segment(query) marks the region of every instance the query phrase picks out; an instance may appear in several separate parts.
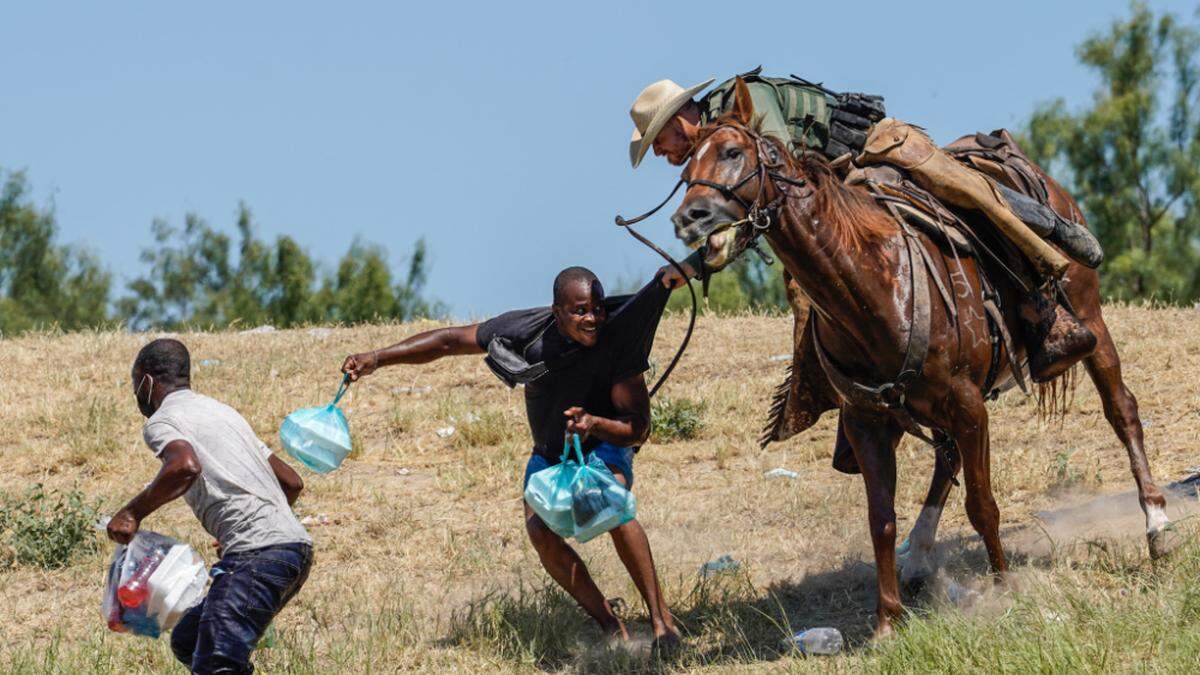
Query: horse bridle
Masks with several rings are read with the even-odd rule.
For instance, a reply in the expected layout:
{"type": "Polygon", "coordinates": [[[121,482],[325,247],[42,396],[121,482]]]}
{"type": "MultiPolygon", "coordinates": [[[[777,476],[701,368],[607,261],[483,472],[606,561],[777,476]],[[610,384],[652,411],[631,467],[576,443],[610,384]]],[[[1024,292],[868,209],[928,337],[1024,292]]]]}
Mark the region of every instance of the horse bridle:
{"type": "MultiPolygon", "coordinates": [[[[789,185],[803,187],[807,185],[806,181],[785,176],[773,170],[783,165],[778,161],[769,163],[765,160],[770,156],[765,138],[753,130],[738,124],[726,122],[714,127],[713,132],[722,127],[729,127],[749,137],[755,144],[756,166],[733,184],[722,184],[700,179],[688,181],[681,177],[663,201],[652,209],[632,219],[626,219],[620,215],[615,216],[616,225],[624,228],[636,239],[668,262],[686,282],[688,276],[680,263],[664,250],[631,227],[660,211],[674,196],[681,186],[701,185],[716,190],[726,198],[737,202],[747,214],[744,218],[715,226],[702,235],[706,238],[717,232],[733,227],[738,229],[734,245],[741,241],[746,242],[733,251],[727,263],[731,262],[748,249],[753,249],[768,265],[774,261],[758,246],[758,238],[771,227],[778,207],[788,195],[786,188],[776,185],[780,196],[764,207],[760,205],[765,193],[766,178],[789,185]],[[737,193],[754,177],[759,177],[759,190],[754,202],[748,203],[737,193]],[[751,228],[749,236],[744,236],[742,229],[747,226],[751,228]]],[[[686,333],[670,363],[648,393],[652,398],[677,365],[688,345],[692,336],[698,310],[698,303],[694,288],[688,283],[691,300],[691,313],[686,333]]],[[[704,286],[707,296],[707,279],[704,286]]]]}
{"type": "Polygon", "coordinates": [[[752,249],[770,265],[772,259],[758,246],[758,238],[771,228],[779,207],[789,195],[786,186],[806,187],[807,181],[786,176],[778,170],[785,165],[779,158],[770,159],[774,154],[767,139],[761,134],[743,125],[731,122],[724,122],[714,127],[708,136],[722,128],[730,128],[751,139],[755,148],[756,164],[735,182],[726,184],[703,179],[688,180],[681,178],[663,201],[652,209],[633,219],[616,218],[617,225],[628,228],[656,213],[672,199],[680,187],[685,185],[689,188],[697,185],[715,190],[725,198],[738,204],[746,215],[742,219],[717,224],[697,236],[705,238],[730,228],[737,229],[733,250],[727,263],[733,261],[748,249],[752,249]],[[755,178],[759,178],[758,191],[753,202],[748,202],[738,192],[755,178]],[[768,179],[774,183],[779,195],[768,204],[763,204],[768,179]]]}

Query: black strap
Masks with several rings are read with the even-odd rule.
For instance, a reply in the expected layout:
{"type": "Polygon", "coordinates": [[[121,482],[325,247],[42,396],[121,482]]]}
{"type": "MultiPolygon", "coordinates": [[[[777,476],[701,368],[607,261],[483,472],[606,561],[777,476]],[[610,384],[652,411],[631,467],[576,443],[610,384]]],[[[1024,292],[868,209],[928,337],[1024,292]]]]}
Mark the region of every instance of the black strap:
{"type": "MultiPolygon", "coordinates": [[[[691,296],[691,312],[687,329],[684,337],[671,361],[658,380],[649,391],[649,396],[653,397],[663,384],[679,362],[689,343],[693,332],[698,310],[698,304],[695,291],[685,271],[677,261],[661,248],[635,230],[631,225],[641,220],[652,212],[628,222],[620,216],[615,217],[617,225],[624,227],[633,237],[651,249],[666,260],[676,270],[687,285],[691,296]]],[[[682,179],[671,195],[683,184],[682,179]]],[[[662,203],[653,210],[661,209],[662,203]]],[[[669,201],[670,197],[663,202],[669,201]]]]}

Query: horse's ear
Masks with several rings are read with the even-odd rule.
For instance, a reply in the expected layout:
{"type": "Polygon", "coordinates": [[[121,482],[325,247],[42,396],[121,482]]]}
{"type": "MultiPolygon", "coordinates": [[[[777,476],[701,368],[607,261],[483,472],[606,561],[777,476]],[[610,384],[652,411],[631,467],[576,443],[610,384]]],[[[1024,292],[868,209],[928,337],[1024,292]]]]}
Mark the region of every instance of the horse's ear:
{"type": "Polygon", "coordinates": [[[747,85],[741,77],[737,77],[735,81],[734,90],[734,102],[731,113],[734,119],[738,121],[741,125],[749,127],[754,117],[754,111],[752,98],[747,85]]]}

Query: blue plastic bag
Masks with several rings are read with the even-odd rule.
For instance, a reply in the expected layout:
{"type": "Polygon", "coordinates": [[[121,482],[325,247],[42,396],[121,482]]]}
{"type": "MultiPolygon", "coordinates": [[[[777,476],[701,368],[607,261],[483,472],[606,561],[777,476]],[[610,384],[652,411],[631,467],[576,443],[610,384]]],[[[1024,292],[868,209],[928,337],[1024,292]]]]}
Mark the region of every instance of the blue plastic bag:
{"type": "Polygon", "coordinates": [[[575,477],[582,465],[583,458],[577,436],[575,436],[575,449],[579,462],[569,456],[571,447],[569,441],[564,441],[564,449],[559,463],[536,472],[531,476],[524,494],[525,500],[548,527],[561,537],[568,538],[574,535],[574,523],[572,515],[572,487],[575,477]]]}
{"type": "Polygon", "coordinates": [[[572,511],[575,528],[574,536],[581,544],[636,518],[636,497],[620,483],[602,460],[591,453],[586,464],[580,468],[572,485],[572,511]]]}
{"type": "Polygon", "coordinates": [[[327,405],[301,409],[294,412],[285,419],[280,428],[280,440],[287,453],[311,469],[320,473],[328,473],[336,469],[351,451],[351,441],[348,424],[344,414],[337,405],[349,386],[348,374],[343,380],[332,402],[327,405]]]}
{"type": "Polygon", "coordinates": [[[525,500],[552,531],[565,538],[573,537],[583,543],[636,518],[636,497],[619,483],[602,460],[590,454],[585,462],[577,434],[564,443],[564,450],[559,463],[533,474],[525,491],[525,500]],[[571,458],[572,443],[575,457],[571,458]]]}

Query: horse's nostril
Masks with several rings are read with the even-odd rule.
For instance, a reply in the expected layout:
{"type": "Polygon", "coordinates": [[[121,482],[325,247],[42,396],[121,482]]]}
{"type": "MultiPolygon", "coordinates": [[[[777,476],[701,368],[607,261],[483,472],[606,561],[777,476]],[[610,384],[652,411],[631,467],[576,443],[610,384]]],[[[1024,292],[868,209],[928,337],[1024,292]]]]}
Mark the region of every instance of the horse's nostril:
{"type": "Polygon", "coordinates": [[[693,207],[688,210],[687,215],[692,222],[700,222],[706,220],[711,214],[709,210],[701,208],[693,207]]]}

